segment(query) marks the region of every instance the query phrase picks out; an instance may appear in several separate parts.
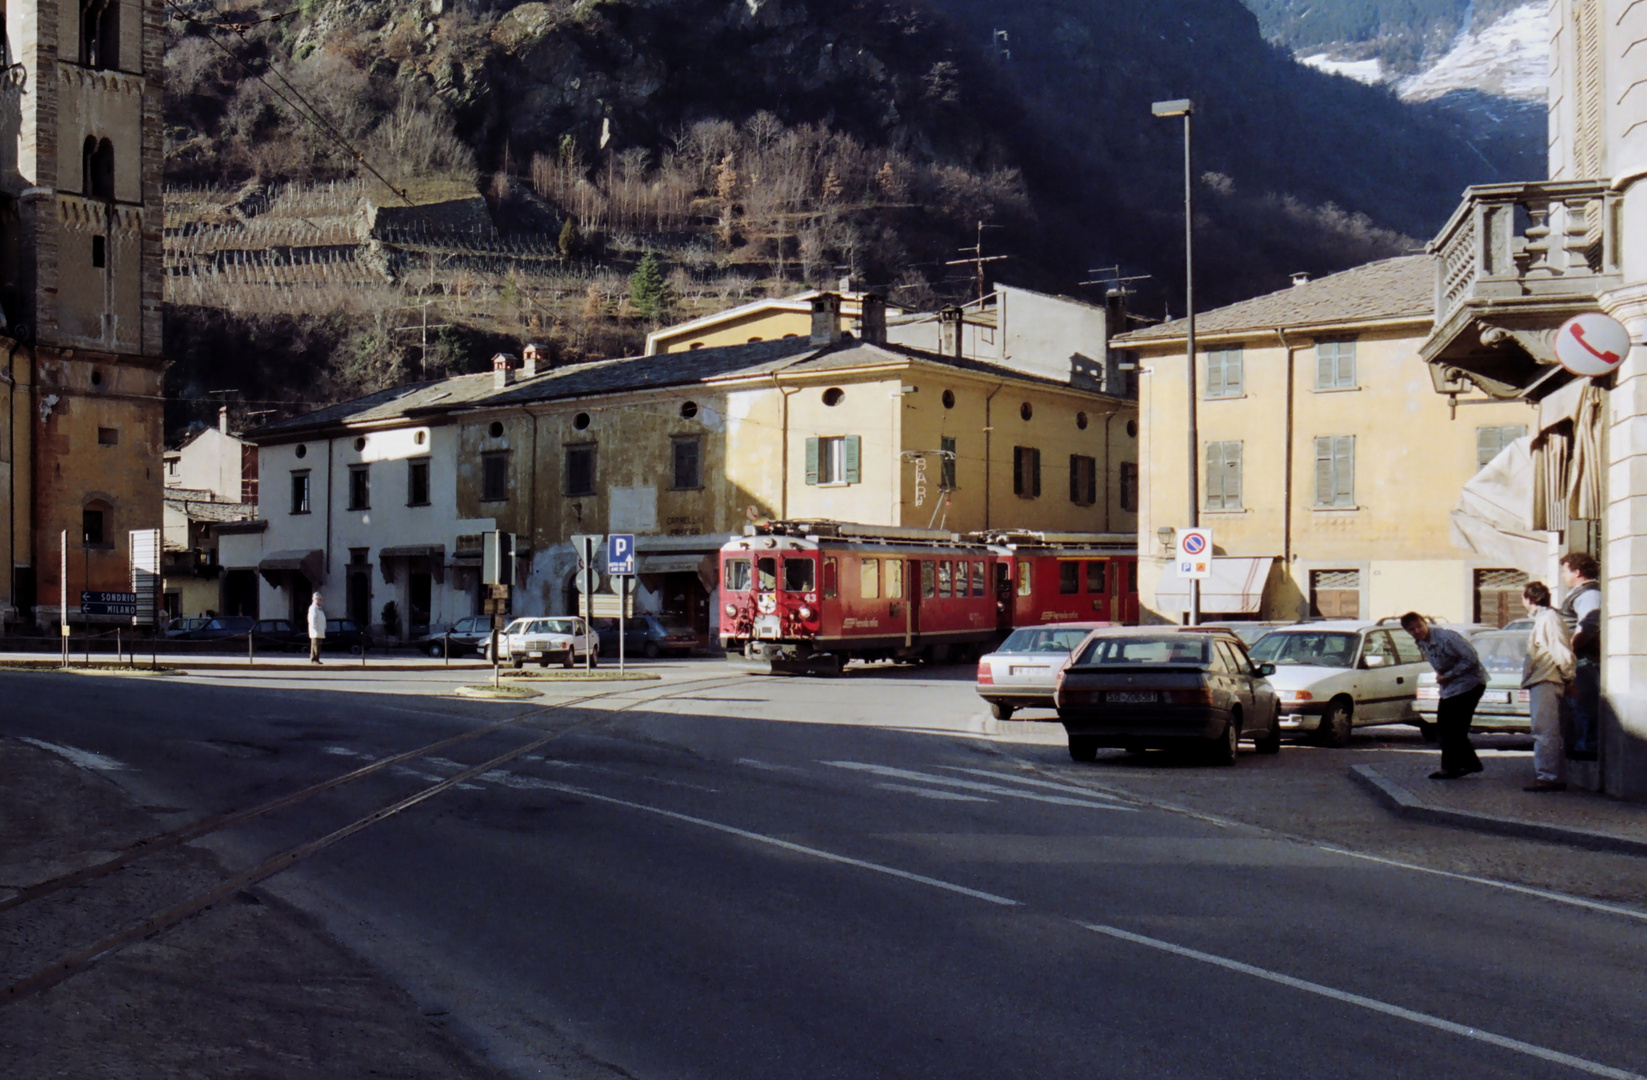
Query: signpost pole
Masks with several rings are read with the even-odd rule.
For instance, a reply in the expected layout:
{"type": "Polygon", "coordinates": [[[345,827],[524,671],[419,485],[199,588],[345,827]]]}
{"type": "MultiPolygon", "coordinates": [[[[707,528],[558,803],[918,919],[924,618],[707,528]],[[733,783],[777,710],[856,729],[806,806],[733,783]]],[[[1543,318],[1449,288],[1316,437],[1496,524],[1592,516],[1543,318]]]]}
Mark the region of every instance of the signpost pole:
{"type": "Polygon", "coordinates": [[[625,673],[626,650],[626,619],[629,575],[623,575],[618,578],[619,586],[619,615],[618,620],[619,670],[620,676],[625,673]]]}
{"type": "Polygon", "coordinates": [[[67,617],[67,529],[61,531],[60,544],[60,614],[62,645],[62,666],[66,669],[69,665],[69,625],[67,617]]]}

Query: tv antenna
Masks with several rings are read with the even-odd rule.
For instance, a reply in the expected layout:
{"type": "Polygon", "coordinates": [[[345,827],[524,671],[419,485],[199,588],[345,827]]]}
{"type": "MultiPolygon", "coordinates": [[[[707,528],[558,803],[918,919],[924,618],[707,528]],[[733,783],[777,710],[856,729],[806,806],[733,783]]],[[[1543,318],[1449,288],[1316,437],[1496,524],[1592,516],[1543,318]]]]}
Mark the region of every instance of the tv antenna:
{"type": "Polygon", "coordinates": [[[988,228],[1005,228],[999,225],[988,225],[982,221],[977,221],[977,245],[960,248],[959,251],[973,253],[972,257],[959,260],[945,261],[945,266],[975,265],[978,294],[978,301],[981,307],[985,296],[984,263],[1011,258],[1006,255],[984,256],[983,251],[983,229],[988,228]]]}
{"type": "Polygon", "coordinates": [[[1134,290],[1128,287],[1128,283],[1150,279],[1152,275],[1144,274],[1121,277],[1119,265],[1106,268],[1088,269],[1087,274],[1098,275],[1094,279],[1078,282],[1082,286],[1102,285],[1106,287],[1106,295],[1115,295],[1123,297],[1132,294],[1134,290]]]}

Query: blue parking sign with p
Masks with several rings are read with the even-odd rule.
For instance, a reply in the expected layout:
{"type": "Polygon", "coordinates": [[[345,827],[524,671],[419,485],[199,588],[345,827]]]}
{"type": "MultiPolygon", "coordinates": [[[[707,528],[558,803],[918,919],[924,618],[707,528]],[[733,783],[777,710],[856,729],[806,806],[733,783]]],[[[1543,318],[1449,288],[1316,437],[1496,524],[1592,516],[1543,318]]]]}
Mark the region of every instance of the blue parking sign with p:
{"type": "Polygon", "coordinates": [[[608,575],[633,575],[635,571],[635,539],[633,534],[608,534],[607,571],[608,575]]]}

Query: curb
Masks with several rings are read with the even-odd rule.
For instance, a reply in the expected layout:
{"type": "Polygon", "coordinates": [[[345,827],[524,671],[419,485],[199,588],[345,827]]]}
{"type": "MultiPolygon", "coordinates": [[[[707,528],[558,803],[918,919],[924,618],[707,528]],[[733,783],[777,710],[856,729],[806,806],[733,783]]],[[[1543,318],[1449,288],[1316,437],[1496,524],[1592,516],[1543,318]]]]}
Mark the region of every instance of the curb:
{"type": "Polygon", "coordinates": [[[459,697],[481,700],[514,701],[524,701],[543,696],[540,692],[529,687],[511,686],[496,688],[488,686],[472,686],[464,685],[456,688],[454,694],[459,697]]]}
{"type": "MultiPolygon", "coordinates": [[[[317,667],[306,663],[279,663],[251,664],[244,662],[171,662],[159,666],[175,673],[223,671],[288,672],[313,672],[318,670],[354,672],[444,672],[491,671],[491,665],[477,664],[447,665],[423,665],[400,662],[369,662],[366,666],[359,665],[358,658],[353,662],[338,660],[331,661],[317,667]]],[[[43,661],[0,661],[0,668],[12,670],[64,670],[59,660],[43,661]]],[[[140,660],[133,670],[148,670],[148,661],[140,660]]],[[[85,671],[84,666],[71,665],[68,670],[85,671]]]]}
{"type": "Polygon", "coordinates": [[[1647,857],[1647,840],[1636,840],[1609,834],[1471,811],[1442,808],[1425,803],[1410,791],[1379,773],[1373,765],[1351,765],[1349,772],[1350,778],[1363,786],[1380,802],[1399,816],[1414,820],[1457,827],[1482,832],[1564,844],[1591,850],[1647,857]]]}

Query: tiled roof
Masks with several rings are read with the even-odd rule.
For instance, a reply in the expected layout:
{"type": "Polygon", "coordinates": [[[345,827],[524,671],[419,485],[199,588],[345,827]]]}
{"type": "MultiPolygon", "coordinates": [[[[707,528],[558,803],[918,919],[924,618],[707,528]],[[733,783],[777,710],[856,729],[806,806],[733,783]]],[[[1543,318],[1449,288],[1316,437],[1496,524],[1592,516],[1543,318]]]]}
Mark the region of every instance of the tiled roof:
{"type": "Polygon", "coordinates": [[[268,425],[245,435],[249,441],[270,441],[339,424],[364,424],[462,408],[500,407],[706,383],[788,371],[829,371],[870,364],[917,360],[1014,380],[1061,386],[1066,384],[984,361],[951,357],[901,347],[872,345],[848,339],[834,346],[817,347],[802,337],[748,344],[615,359],[556,367],[496,390],[493,373],[487,372],[395,388],[268,425]]]}
{"type": "Polygon", "coordinates": [[[168,492],[165,499],[166,507],[185,514],[190,521],[219,523],[249,520],[257,517],[257,504],[245,504],[178,498],[168,492]]]}
{"type": "MultiPolygon", "coordinates": [[[[1200,314],[1196,318],[1197,336],[1387,320],[1431,320],[1434,312],[1435,268],[1431,255],[1411,255],[1378,261],[1200,314]]],[[[1116,336],[1112,342],[1120,347],[1185,337],[1186,322],[1181,319],[1116,336]]]]}

